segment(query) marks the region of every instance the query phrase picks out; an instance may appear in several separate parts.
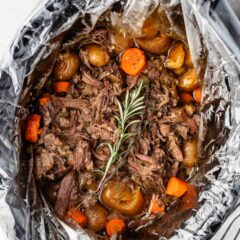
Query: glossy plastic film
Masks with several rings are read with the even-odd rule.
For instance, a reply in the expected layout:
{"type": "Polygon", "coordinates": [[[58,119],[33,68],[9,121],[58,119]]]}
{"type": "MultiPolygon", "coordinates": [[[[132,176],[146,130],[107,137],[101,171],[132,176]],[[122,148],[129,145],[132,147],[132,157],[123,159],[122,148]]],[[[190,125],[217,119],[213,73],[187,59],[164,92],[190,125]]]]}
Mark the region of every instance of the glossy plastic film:
{"type": "MultiPolygon", "coordinates": [[[[24,145],[22,141],[22,130],[29,111],[29,103],[33,97],[39,96],[44,85],[53,68],[59,50],[70,48],[92,30],[100,17],[108,16],[113,26],[122,28],[135,36],[140,34],[144,20],[156,9],[164,14],[161,25],[162,31],[188,43],[196,70],[204,82],[201,115],[199,151],[199,168],[190,181],[199,188],[199,207],[194,210],[170,212],[162,217],[154,228],[150,226],[144,231],[140,228],[141,239],[209,239],[220,228],[223,221],[230,225],[235,221],[231,216],[237,208],[240,189],[240,124],[240,49],[239,45],[240,33],[240,23],[226,1],[182,0],[125,0],[121,1],[109,0],[50,0],[45,4],[38,8],[35,14],[25,25],[19,33],[2,63],[0,74],[0,224],[1,239],[38,240],[51,239],[77,239],[82,240],[97,239],[96,235],[80,228],[74,229],[61,221],[56,217],[36,184],[33,172],[33,163],[32,148],[24,145]]],[[[223,235],[229,236],[228,227],[224,227],[223,232],[218,235],[220,240],[223,235]]]]}

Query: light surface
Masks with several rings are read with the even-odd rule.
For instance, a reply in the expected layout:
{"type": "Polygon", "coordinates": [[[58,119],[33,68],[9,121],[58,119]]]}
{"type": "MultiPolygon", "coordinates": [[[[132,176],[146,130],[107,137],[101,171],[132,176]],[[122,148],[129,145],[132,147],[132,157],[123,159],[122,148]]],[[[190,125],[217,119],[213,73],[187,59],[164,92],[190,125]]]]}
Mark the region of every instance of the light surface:
{"type": "Polygon", "coordinates": [[[17,34],[21,29],[21,28],[27,20],[29,16],[31,16],[35,10],[36,6],[41,2],[45,2],[42,0],[0,0],[0,60],[3,56],[5,51],[7,51],[11,43],[14,39],[17,34]]]}

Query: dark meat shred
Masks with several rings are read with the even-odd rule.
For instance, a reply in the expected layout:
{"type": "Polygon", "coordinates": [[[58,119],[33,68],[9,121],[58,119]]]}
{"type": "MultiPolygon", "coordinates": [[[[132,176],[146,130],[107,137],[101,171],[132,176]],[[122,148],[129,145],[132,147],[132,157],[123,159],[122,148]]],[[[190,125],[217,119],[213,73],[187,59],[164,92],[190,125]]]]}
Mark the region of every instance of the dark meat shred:
{"type": "Polygon", "coordinates": [[[84,140],[80,140],[76,146],[75,150],[74,151],[74,168],[79,171],[82,169],[90,170],[92,166],[91,156],[91,152],[89,142],[88,142],[84,140]]]}
{"type": "Polygon", "coordinates": [[[183,160],[183,155],[178,143],[175,136],[171,135],[168,137],[169,143],[169,150],[173,157],[177,162],[182,162],[183,160]]]}
{"type": "Polygon", "coordinates": [[[58,215],[63,217],[66,216],[67,210],[72,207],[76,206],[78,199],[78,195],[79,193],[78,188],[77,177],[73,170],[71,172],[66,175],[62,180],[60,184],[59,191],[58,189],[57,199],[55,203],[54,209],[58,215]]]}

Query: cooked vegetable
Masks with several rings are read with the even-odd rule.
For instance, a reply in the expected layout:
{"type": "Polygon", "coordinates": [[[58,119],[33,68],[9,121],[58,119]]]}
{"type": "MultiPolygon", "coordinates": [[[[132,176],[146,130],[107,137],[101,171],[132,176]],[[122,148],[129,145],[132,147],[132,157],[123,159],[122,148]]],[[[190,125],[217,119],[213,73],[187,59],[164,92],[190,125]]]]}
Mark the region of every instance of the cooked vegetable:
{"type": "Polygon", "coordinates": [[[196,109],[195,105],[194,105],[190,103],[188,105],[187,103],[184,107],[185,110],[189,117],[190,115],[190,117],[195,113],[196,109]]]}
{"type": "Polygon", "coordinates": [[[126,229],[126,225],[124,221],[124,220],[118,218],[115,218],[111,219],[111,220],[107,222],[106,229],[106,233],[107,231],[108,236],[111,236],[115,234],[123,233],[126,229]]]}
{"type": "Polygon", "coordinates": [[[29,142],[36,143],[38,139],[39,131],[41,116],[37,114],[33,114],[29,116],[27,121],[27,125],[25,133],[25,140],[29,142]]]}
{"type": "Polygon", "coordinates": [[[160,24],[159,17],[157,13],[155,12],[147,18],[144,22],[142,29],[143,36],[146,36],[147,38],[151,38],[155,37],[159,30],[160,24]]]}
{"type": "Polygon", "coordinates": [[[111,42],[114,48],[114,50],[116,53],[120,53],[126,49],[131,47],[133,44],[133,40],[127,36],[127,34],[123,32],[118,31],[114,33],[111,36],[111,42]]]}
{"type": "Polygon", "coordinates": [[[172,42],[171,38],[166,35],[162,34],[160,35],[150,39],[145,37],[135,39],[136,43],[143,49],[151,53],[156,54],[166,53],[169,49],[171,46],[172,42]]]}
{"type": "Polygon", "coordinates": [[[171,177],[167,185],[165,193],[168,195],[179,198],[180,197],[187,191],[187,183],[184,181],[180,179],[175,177],[171,177]]]}
{"type": "Polygon", "coordinates": [[[56,80],[61,81],[67,81],[71,79],[76,73],[79,68],[80,63],[78,55],[72,52],[65,52],[67,53],[60,54],[59,58],[55,66],[54,71],[55,76],[56,80]]]}
{"type": "Polygon", "coordinates": [[[189,103],[194,101],[194,99],[190,93],[181,93],[180,96],[181,100],[185,103],[189,103]]]}
{"type": "Polygon", "coordinates": [[[185,56],[184,45],[182,43],[178,42],[174,44],[173,45],[170,49],[165,63],[166,67],[170,69],[179,69],[183,66],[185,58],[185,56]]]}
{"type": "Polygon", "coordinates": [[[148,212],[155,214],[162,213],[165,211],[165,207],[162,201],[160,201],[156,195],[153,195],[149,206],[148,212]]]}
{"type": "Polygon", "coordinates": [[[101,47],[95,44],[91,44],[86,46],[86,50],[88,55],[89,63],[94,66],[99,67],[101,67],[105,65],[109,62],[110,58],[110,57],[106,50],[105,50],[101,47]]]}
{"type": "Polygon", "coordinates": [[[135,76],[139,74],[145,69],[147,62],[146,57],[143,51],[138,48],[130,48],[126,50],[125,50],[121,58],[121,67],[126,74],[133,76],[135,76]]]}
{"type": "Polygon", "coordinates": [[[71,83],[67,82],[55,82],[54,85],[54,91],[57,93],[62,93],[67,92],[69,88],[71,85],[71,83]]]}
{"type": "Polygon", "coordinates": [[[47,96],[41,98],[37,101],[39,101],[39,105],[42,106],[46,105],[50,100],[51,99],[47,96]]]}
{"type": "Polygon", "coordinates": [[[186,193],[182,196],[180,203],[181,204],[180,207],[181,210],[185,210],[193,208],[196,208],[197,206],[197,191],[195,186],[188,184],[187,185],[187,189],[186,193]]]}
{"type": "Polygon", "coordinates": [[[83,228],[85,228],[87,226],[88,220],[87,216],[77,209],[75,208],[70,208],[67,213],[67,217],[72,219],[83,228]]]}
{"type": "Polygon", "coordinates": [[[189,50],[186,46],[185,48],[185,64],[189,67],[193,67],[193,65],[191,55],[189,50]]]}
{"type": "Polygon", "coordinates": [[[179,88],[183,90],[184,91],[188,92],[192,91],[196,88],[198,84],[198,80],[194,69],[189,69],[188,71],[181,76],[179,78],[179,85],[178,83],[179,88]]]}
{"type": "Polygon", "coordinates": [[[105,228],[107,221],[108,214],[107,210],[100,205],[99,204],[95,204],[95,205],[90,207],[87,209],[86,210],[86,214],[88,218],[88,221],[87,228],[96,232],[103,230],[105,228]]]}
{"type": "Polygon", "coordinates": [[[191,141],[186,141],[183,147],[184,158],[183,163],[184,166],[190,168],[196,166],[197,162],[197,140],[195,136],[191,141]]]}
{"type": "Polygon", "coordinates": [[[184,66],[178,69],[174,69],[172,70],[176,75],[180,75],[183,74],[186,70],[186,68],[184,66]]]}
{"type": "Polygon", "coordinates": [[[139,187],[134,188],[130,186],[132,184],[128,183],[115,181],[109,181],[109,182],[105,187],[101,195],[101,198],[104,204],[108,207],[128,216],[133,216],[138,214],[143,210],[144,206],[144,198],[142,193],[139,187]]]}
{"type": "Polygon", "coordinates": [[[202,89],[200,88],[196,88],[198,89],[195,89],[193,93],[195,101],[200,104],[201,102],[201,95],[202,89]]]}

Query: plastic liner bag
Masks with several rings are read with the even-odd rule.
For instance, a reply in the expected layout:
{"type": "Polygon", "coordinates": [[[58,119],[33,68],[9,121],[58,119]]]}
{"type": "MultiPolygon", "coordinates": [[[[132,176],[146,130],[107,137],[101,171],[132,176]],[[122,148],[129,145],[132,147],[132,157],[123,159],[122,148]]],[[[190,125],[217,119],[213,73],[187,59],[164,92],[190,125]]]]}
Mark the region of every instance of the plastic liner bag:
{"type": "Polygon", "coordinates": [[[183,41],[188,41],[195,66],[199,74],[204,80],[204,93],[201,114],[200,140],[199,149],[201,154],[198,171],[191,181],[199,187],[199,209],[190,212],[170,213],[162,218],[154,229],[149,228],[142,239],[157,239],[165,237],[175,239],[209,239],[219,227],[224,219],[232,210],[240,191],[239,186],[240,166],[239,162],[240,106],[239,98],[240,90],[239,82],[240,70],[240,52],[237,42],[240,33],[238,20],[225,1],[184,0],[180,1],[154,0],[131,0],[125,1],[103,0],[68,1],[60,0],[50,0],[24,27],[10,49],[9,56],[2,66],[0,74],[0,207],[0,225],[1,239],[79,239],[84,240],[97,238],[79,228],[75,229],[71,228],[57,218],[51,210],[36,184],[33,173],[33,161],[32,152],[25,148],[22,143],[22,126],[29,112],[28,103],[33,96],[38,95],[52,70],[57,53],[63,48],[67,48],[80,39],[82,35],[87,34],[93,29],[99,17],[107,11],[111,12],[110,16],[113,25],[125,26],[137,35],[144,21],[154,9],[158,8],[165,12],[171,26],[172,34],[176,34],[183,41]],[[185,23],[186,33],[183,29],[185,23]]]}

